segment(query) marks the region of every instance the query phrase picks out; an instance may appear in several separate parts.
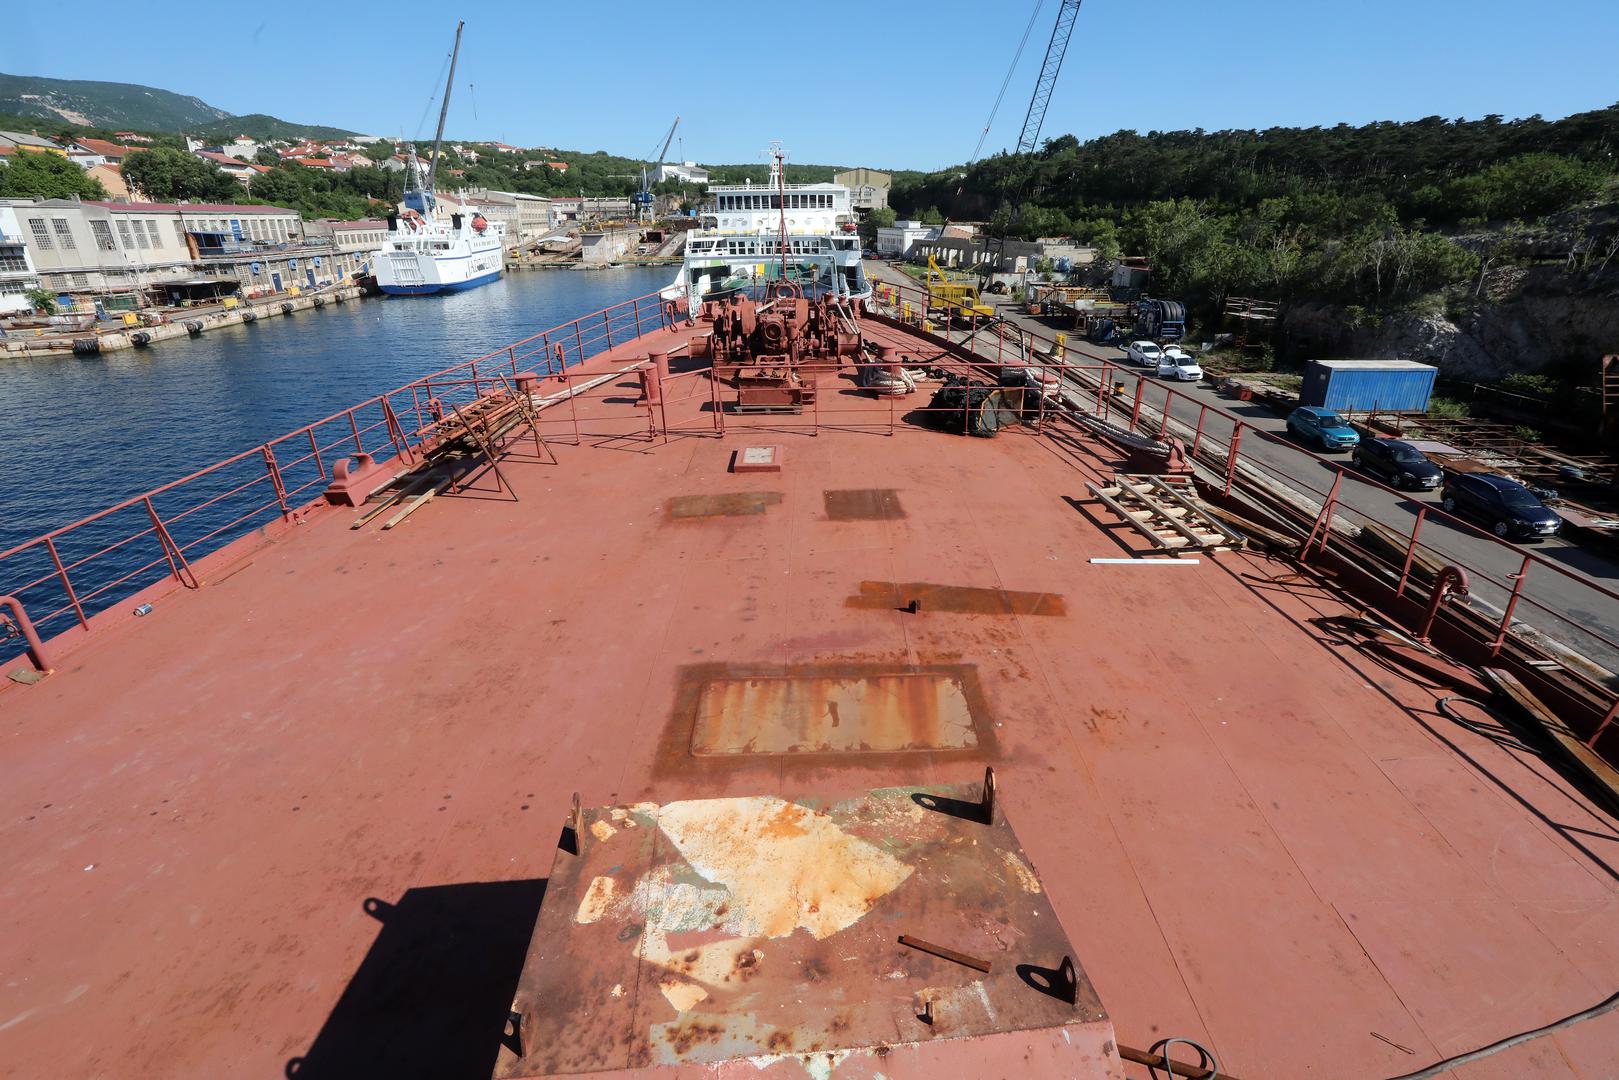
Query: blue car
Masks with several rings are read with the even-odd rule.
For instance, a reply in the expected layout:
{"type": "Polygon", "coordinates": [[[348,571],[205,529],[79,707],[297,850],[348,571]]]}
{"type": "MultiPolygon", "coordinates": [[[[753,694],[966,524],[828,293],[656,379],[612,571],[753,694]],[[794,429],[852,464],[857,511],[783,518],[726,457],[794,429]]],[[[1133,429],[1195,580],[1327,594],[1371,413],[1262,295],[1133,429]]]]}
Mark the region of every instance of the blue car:
{"type": "Polygon", "coordinates": [[[1299,407],[1287,418],[1287,427],[1290,433],[1303,441],[1318,444],[1323,450],[1334,451],[1356,447],[1360,441],[1360,435],[1332,410],[1318,407],[1299,407]]]}

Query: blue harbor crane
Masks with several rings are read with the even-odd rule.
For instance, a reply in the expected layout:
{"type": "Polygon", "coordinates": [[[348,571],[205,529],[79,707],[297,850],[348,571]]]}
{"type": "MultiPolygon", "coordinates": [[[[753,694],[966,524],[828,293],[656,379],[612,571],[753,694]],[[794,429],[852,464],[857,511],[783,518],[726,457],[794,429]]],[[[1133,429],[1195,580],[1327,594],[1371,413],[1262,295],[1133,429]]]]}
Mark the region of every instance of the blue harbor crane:
{"type": "Polygon", "coordinates": [[[649,162],[643,165],[640,188],[631,199],[637,210],[637,219],[643,223],[652,220],[653,214],[654,197],[650,191],[649,168],[654,169],[663,164],[669,147],[673,140],[681,118],[678,114],[662,142],[661,148],[657,152],[655,162],[649,162]]]}

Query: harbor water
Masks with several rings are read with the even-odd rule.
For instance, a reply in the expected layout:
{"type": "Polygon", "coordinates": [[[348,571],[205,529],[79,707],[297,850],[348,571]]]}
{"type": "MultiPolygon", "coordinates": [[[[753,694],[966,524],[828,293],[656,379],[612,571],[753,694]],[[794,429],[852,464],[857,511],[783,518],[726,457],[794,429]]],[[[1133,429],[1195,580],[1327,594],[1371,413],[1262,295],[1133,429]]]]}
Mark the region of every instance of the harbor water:
{"type": "MultiPolygon", "coordinates": [[[[669,268],[515,274],[469,292],[427,297],[375,298],[235,327],[217,328],[198,338],[96,356],[17,360],[0,363],[0,551],[16,545],[412,380],[607,306],[656,291],[670,280],[669,268]]],[[[35,569],[32,560],[0,563],[0,594],[19,587],[35,569]]],[[[104,579],[114,566],[100,559],[95,577],[104,579]]]]}

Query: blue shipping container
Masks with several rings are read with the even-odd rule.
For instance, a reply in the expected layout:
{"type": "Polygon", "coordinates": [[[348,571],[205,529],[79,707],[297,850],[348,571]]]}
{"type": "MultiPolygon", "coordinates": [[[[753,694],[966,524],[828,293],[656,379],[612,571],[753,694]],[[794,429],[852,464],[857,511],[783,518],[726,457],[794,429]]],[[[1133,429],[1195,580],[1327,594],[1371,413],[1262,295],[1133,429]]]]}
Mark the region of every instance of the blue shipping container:
{"type": "Polygon", "coordinates": [[[1307,361],[1300,397],[1300,405],[1329,408],[1343,412],[1367,413],[1372,411],[1399,412],[1425,412],[1438,374],[1436,367],[1411,361],[1396,360],[1364,361],[1335,360],[1328,361],[1307,361]]]}

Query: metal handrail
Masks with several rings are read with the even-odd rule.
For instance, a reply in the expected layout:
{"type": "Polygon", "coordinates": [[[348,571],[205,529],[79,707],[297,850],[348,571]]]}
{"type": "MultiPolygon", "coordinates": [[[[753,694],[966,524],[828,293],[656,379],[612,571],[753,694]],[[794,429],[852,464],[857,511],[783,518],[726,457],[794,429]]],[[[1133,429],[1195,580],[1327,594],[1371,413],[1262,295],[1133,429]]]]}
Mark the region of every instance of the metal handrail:
{"type": "MultiPolygon", "coordinates": [[[[1245,432],[1311,458],[1335,471],[1336,482],[1347,479],[1403,498],[1403,494],[1334,460],[1323,457],[1252,424],[1233,413],[1194,399],[1165,383],[1166,414],[1174,409],[1169,403],[1177,399],[1199,410],[1197,441],[1219,442],[1204,431],[1204,420],[1209,414],[1221,417],[1232,424],[1232,436],[1228,445],[1229,464],[1234,467],[1236,460],[1271,473],[1276,472],[1240,450],[1241,434],[1245,432]]],[[[1418,539],[1423,521],[1435,516],[1525,560],[1527,567],[1542,567],[1610,599],[1619,600],[1619,592],[1577,571],[1520,548],[1467,521],[1436,508],[1423,507],[1414,522],[1407,541],[1412,552],[1419,548],[1445,561],[1452,561],[1418,539]]],[[[1114,359],[1089,351],[1082,342],[1065,341],[1064,350],[1096,361],[1101,371],[1098,398],[1104,398],[1110,370],[1146,383],[1141,369],[1120,365],[1114,359]]],[[[1520,570],[1510,585],[1475,567],[1467,567],[1471,576],[1497,584],[1509,591],[1512,605],[1525,601],[1571,625],[1573,621],[1522,593],[1527,572],[1520,570]]],[[[926,297],[925,286],[891,282],[881,283],[896,298],[905,293],[926,297]]],[[[1276,474],[1288,484],[1325,497],[1330,488],[1316,488],[1294,476],[1276,474]]],[[[1580,632],[1619,651],[1619,641],[1589,627],[1579,625],[1580,632]]],[[[1408,556],[1396,588],[1402,595],[1408,584],[1413,560],[1408,556]]],[[[1504,613],[1495,648],[1497,652],[1510,628],[1511,612],[1504,613]]],[[[1027,329],[1023,332],[1055,349],[1058,344],[1054,336],[1027,329]]],[[[1131,430],[1138,426],[1141,402],[1138,396],[1130,421],[1131,430]]],[[[1078,371],[1081,366],[1041,362],[1043,366],[1078,371]]],[[[967,339],[974,340],[980,331],[975,320],[967,339]]],[[[926,309],[921,307],[912,322],[921,324],[926,309]]],[[[1093,371],[1096,365],[1082,366],[1093,371]]]]}
{"type": "Polygon", "coordinates": [[[16,597],[54,582],[67,601],[34,622],[39,627],[70,612],[84,629],[93,615],[153,582],[143,576],[167,562],[176,581],[194,586],[187,560],[210,553],[272,515],[288,516],[302,496],[330,480],[330,467],[338,458],[367,451],[382,461],[410,451],[409,440],[419,441],[430,421],[426,411],[436,400],[451,408],[499,386],[503,376],[515,377],[529,359],[544,358],[545,374],[556,375],[598,353],[662,327],[658,294],[652,292],[593,312],[419,378],[77,520],[0,551],[0,570],[10,560],[49,556],[49,569],[12,590],[16,597]],[[238,500],[257,486],[264,485],[267,498],[198,536],[172,539],[168,531],[210,508],[238,500]],[[143,511],[141,526],[63,561],[57,541],[73,542],[92,526],[104,530],[116,514],[143,511]],[[93,572],[113,553],[155,536],[163,555],[131,570],[119,564],[108,581],[93,572]],[[415,415],[415,432],[406,431],[404,445],[387,427],[387,408],[400,417],[415,415]],[[159,514],[155,500],[187,494],[202,486],[210,489],[184,506],[159,514]],[[278,463],[276,449],[290,444],[295,453],[278,463]],[[228,474],[227,470],[252,468],[255,475],[228,474]],[[108,595],[133,580],[131,589],[108,595]],[[227,477],[223,491],[211,487],[227,477]]]}

